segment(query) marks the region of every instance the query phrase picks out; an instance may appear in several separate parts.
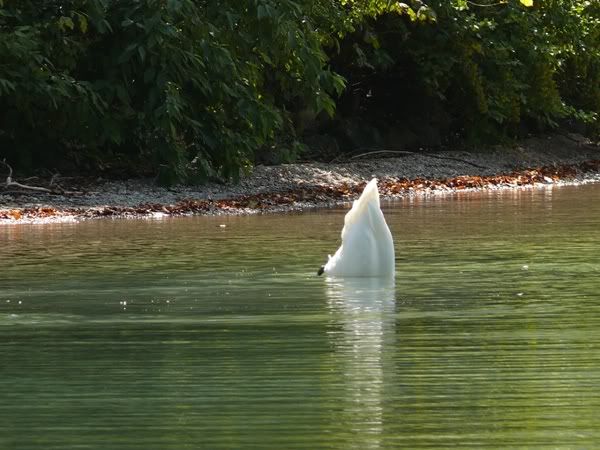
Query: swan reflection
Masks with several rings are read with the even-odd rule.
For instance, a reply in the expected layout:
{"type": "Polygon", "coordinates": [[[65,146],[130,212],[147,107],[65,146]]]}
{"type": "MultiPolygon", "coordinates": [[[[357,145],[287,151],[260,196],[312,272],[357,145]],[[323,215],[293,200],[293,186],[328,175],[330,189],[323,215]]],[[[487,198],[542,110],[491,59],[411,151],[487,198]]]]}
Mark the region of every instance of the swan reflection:
{"type": "Polygon", "coordinates": [[[383,430],[384,418],[383,404],[386,373],[392,373],[391,368],[385,369],[390,363],[386,356],[386,347],[393,343],[394,333],[395,288],[393,279],[371,278],[357,278],[341,279],[327,278],[326,283],[327,298],[330,313],[333,317],[334,327],[330,335],[339,363],[344,391],[343,418],[344,425],[352,429],[353,439],[348,448],[380,448],[383,430]]]}

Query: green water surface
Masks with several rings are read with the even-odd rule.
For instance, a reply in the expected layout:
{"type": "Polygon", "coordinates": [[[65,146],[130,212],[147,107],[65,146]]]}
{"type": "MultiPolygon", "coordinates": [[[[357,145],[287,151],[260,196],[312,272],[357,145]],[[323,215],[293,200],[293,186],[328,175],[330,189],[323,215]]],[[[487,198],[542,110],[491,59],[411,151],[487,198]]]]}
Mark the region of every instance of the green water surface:
{"type": "Polygon", "coordinates": [[[501,448],[599,448],[600,439],[600,184],[583,186],[407,199],[383,205],[398,255],[395,285],[374,280],[330,280],[316,276],[316,270],[337,249],[345,208],[303,214],[212,218],[201,217],[154,220],[101,220],[73,224],[0,226],[0,449],[282,449],[501,448]]]}

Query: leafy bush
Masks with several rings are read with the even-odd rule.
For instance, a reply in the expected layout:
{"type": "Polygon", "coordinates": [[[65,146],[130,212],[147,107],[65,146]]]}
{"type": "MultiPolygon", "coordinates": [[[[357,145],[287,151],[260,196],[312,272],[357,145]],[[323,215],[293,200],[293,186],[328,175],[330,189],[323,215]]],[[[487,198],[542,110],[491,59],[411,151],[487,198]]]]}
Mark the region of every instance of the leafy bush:
{"type": "Polygon", "coordinates": [[[234,0],[222,2],[197,2],[190,0],[113,1],[109,0],[29,1],[14,2],[7,0],[0,4],[0,138],[12,150],[7,155],[24,163],[51,164],[54,158],[86,160],[96,164],[124,159],[131,164],[143,163],[150,167],[159,167],[164,182],[197,176],[220,175],[234,178],[252,159],[253,151],[274,143],[278,131],[289,121],[288,105],[296,104],[333,113],[334,103],[331,95],[343,89],[343,80],[327,69],[319,38],[297,3],[289,0],[259,0],[243,4],[234,0]]]}
{"type": "Polygon", "coordinates": [[[318,113],[337,114],[336,122],[374,142],[391,129],[444,138],[455,136],[478,140],[492,140],[550,126],[568,118],[585,121],[599,129],[600,93],[600,3],[587,0],[536,0],[531,7],[528,0],[410,0],[406,3],[381,0],[224,0],[220,2],[181,0],[0,0],[0,154],[22,169],[71,165],[73,169],[125,168],[136,173],[157,173],[163,182],[202,180],[209,176],[234,178],[264,150],[291,159],[301,148],[297,140],[307,122],[314,121],[318,113]]]}
{"type": "Polygon", "coordinates": [[[342,51],[333,55],[333,65],[355,90],[344,93],[346,102],[351,96],[351,109],[342,107],[341,114],[357,114],[376,123],[417,128],[424,122],[431,122],[426,131],[435,128],[444,132],[446,136],[457,135],[476,141],[496,141],[506,136],[515,136],[524,130],[535,131],[554,126],[565,118],[584,120],[597,126],[600,104],[598,100],[600,52],[600,18],[598,2],[570,0],[537,1],[528,7],[531,2],[514,0],[497,1],[429,0],[425,3],[416,0],[400,9],[382,11],[359,22],[341,44],[342,51]]]}

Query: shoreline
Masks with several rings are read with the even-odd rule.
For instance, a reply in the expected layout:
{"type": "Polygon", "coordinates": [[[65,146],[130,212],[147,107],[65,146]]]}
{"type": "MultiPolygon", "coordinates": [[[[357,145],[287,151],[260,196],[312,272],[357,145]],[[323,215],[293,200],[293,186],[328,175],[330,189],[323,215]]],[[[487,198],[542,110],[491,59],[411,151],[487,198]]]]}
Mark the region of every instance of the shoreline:
{"type": "Polygon", "coordinates": [[[80,191],[77,195],[59,195],[54,193],[0,190],[0,225],[72,222],[102,218],[151,218],[193,215],[238,215],[295,212],[324,207],[330,207],[355,200],[367,181],[374,177],[379,178],[379,188],[382,198],[389,199],[418,195],[448,194],[472,191],[510,189],[538,186],[572,185],[600,181],[600,146],[578,135],[555,134],[550,136],[531,138],[511,147],[495,147],[478,152],[457,150],[428,153],[402,152],[402,156],[388,158],[361,160],[353,159],[338,163],[302,163],[273,166],[258,166],[237,184],[209,184],[202,186],[178,186],[164,188],[154,185],[151,180],[137,179],[123,181],[95,180],[75,180],[70,183],[69,190],[80,191]]]}

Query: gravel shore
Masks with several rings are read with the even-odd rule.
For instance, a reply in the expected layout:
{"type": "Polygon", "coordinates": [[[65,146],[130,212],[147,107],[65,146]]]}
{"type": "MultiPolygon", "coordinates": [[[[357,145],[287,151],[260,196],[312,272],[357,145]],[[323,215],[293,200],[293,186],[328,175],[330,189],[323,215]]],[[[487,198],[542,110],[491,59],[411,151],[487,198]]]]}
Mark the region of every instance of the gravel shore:
{"type": "MultiPolygon", "coordinates": [[[[511,147],[499,147],[478,151],[447,151],[432,153],[392,153],[376,154],[335,163],[303,163],[272,166],[257,166],[237,184],[209,184],[202,186],[177,186],[166,188],[156,186],[151,180],[139,179],[120,181],[97,180],[87,183],[79,195],[59,195],[40,192],[0,189],[0,223],[48,221],[83,218],[92,216],[84,213],[103,209],[138,208],[142,205],[153,205],[151,213],[156,213],[158,205],[176,205],[184,201],[213,202],[215,206],[202,211],[191,211],[209,214],[233,213],[240,214],[256,212],[254,207],[219,207],[219,202],[249,196],[266,196],[294,191],[321,190],[325,193],[316,200],[285,202],[258,211],[288,211],[332,204],[341,200],[327,197],[326,190],[333,187],[361,185],[373,177],[383,180],[441,180],[464,176],[490,176],[507,174],[528,168],[572,165],[600,159],[600,146],[578,135],[557,134],[551,136],[531,138],[511,147]],[[37,221],[34,210],[47,210],[37,221]]],[[[600,173],[592,170],[559,182],[600,181],[600,173]]],[[[103,216],[119,216],[117,214],[97,214],[103,216]]]]}

